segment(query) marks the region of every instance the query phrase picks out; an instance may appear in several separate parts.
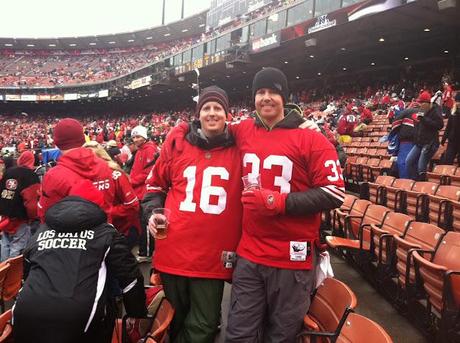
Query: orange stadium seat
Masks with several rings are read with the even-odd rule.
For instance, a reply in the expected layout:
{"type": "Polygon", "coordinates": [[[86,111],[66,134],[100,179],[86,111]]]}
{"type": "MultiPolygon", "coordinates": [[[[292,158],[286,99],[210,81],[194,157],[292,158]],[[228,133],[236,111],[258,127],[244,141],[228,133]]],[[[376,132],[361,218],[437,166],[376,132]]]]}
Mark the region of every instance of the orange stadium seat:
{"type": "Polygon", "coordinates": [[[449,176],[450,176],[454,175],[457,168],[456,166],[450,165],[436,165],[433,170],[432,172],[427,172],[427,179],[428,181],[438,183],[444,185],[449,183],[449,176]]]}
{"type": "Polygon", "coordinates": [[[439,342],[452,341],[448,339],[449,332],[455,325],[458,321],[458,316],[460,312],[460,232],[448,232],[442,239],[432,258],[428,258],[429,254],[422,256],[416,251],[413,254],[417,278],[423,285],[428,300],[427,307],[427,312],[431,314],[440,316],[440,327],[438,339],[439,342]]]}
{"type": "Polygon", "coordinates": [[[9,265],[9,266],[4,282],[2,292],[1,303],[2,311],[4,311],[4,302],[15,298],[19,291],[22,285],[23,271],[23,256],[21,255],[16,257],[8,259],[5,263],[9,265]]]}
{"type": "Polygon", "coordinates": [[[394,261],[393,236],[395,235],[400,237],[404,236],[409,225],[413,219],[405,214],[394,212],[388,212],[380,226],[373,224],[371,227],[371,231],[374,253],[377,258],[378,269],[379,268],[385,269],[387,272],[391,267],[394,261]]]}
{"type": "Polygon", "coordinates": [[[12,334],[13,328],[11,324],[12,316],[12,312],[13,311],[9,310],[0,315],[0,342],[12,342],[11,338],[12,334]]]}
{"type": "Polygon", "coordinates": [[[430,223],[434,224],[446,230],[450,230],[453,224],[452,221],[452,204],[450,204],[450,200],[456,202],[460,201],[460,187],[453,186],[449,185],[440,185],[434,195],[429,195],[429,219],[430,223]]]}
{"type": "Polygon", "coordinates": [[[378,343],[392,343],[393,341],[386,331],[378,324],[370,319],[356,313],[350,313],[347,318],[336,341],[338,343],[363,343],[367,342],[378,343]]]}
{"type": "Polygon", "coordinates": [[[405,212],[416,220],[419,221],[428,221],[428,196],[435,194],[436,190],[439,185],[437,183],[429,182],[415,182],[411,190],[406,190],[405,212]]]}
{"type": "Polygon", "coordinates": [[[333,235],[337,235],[341,231],[343,235],[343,230],[344,222],[346,215],[348,215],[355,201],[359,198],[350,194],[345,194],[344,201],[341,206],[341,207],[332,211],[332,229],[333,235]]]}
{"type": "Polygon", "coordinates": [[[415,273],[412,262],[412,253],[416,250],[434,252],[438,243],[442,238],[445,233],[445,231],[435,225],[419,222],[411,222],[403,238],[395,234],[393,238],[395,242],[396,252],[396,267],[398,274],[398,285],[401,292],[399,295],[405,297],[411,296],[412,287],[415,282],[415,273]]]}
{"type": "Polygon", "coordinates": [[[367,183],[369,190],[368,189],[369,196],[369,200],[374,203],[377,204],[384,204],[384,196],[386,191],[385,187],[390,186],[392,185],[395,180],[395,178],[391,176],[380,175],[374,180],[376,181],[367,183]]]}
{"type": "Polygon", "coordinates": [[[161,303],[155,316],[154,322],[150,333],[146,342],[151,343],[165,343],[167,335],[167,331],[173,319],[175,311],[170,302],[165,298],[164,298],[161,303]]]}
{"type": "Polygon", "coordinates": [[[326,236],[326,242],[328,246],[334,249],[339,249],[347,251],[350,250],[350,256],[347,252],[347,257],[353,258],[356,263],[364,269],[366,269],[370,261],[369,253],[371,249],[371,236],[370,232],[372,224],[379,226],[381,226],[384,219],[389,210],[389,209],[383,206],[371,204],[367,207],[359,225],[351,219],[345,222],[345,237],[326,236]],[[359,251],[359,255],[355,253],[359,251]]]}
{"type": "Polygon", "coordinates": [[[357,305],[357,299],[354,293],[345,283],[333,278],[327,278],[318,288],[312,300],[308,313],[304,318],[304,332],[301,334],[305,343],[313,341],[313,336],[319,332],[328,332],[332,333],[337,331],[348,315],[349,311],[355,309],[357,305]]]}
{"type": "Polygon", "coordinates": [[[404,207],[406,195],[405,192],[411,190],[415,181],[408,179],[395,179],[392,185],[385,187],[385,194],[384,198],[383,205],[387,206],[389,209],[394,210],[398,212],[404,211],[406,209],[404,207]]]}

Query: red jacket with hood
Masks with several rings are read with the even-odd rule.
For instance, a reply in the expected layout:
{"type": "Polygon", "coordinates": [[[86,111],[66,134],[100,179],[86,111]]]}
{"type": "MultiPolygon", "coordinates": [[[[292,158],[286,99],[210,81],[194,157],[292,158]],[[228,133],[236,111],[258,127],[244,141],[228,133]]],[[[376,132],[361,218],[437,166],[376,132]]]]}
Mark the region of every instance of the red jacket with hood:
{"type": "MultiPolygon", "coordinates": [[[[114,196],[114,191],[115,187],[111,169],[104,160],[98,159],[91,149],[83,148],[74,148],[60,157],[56,166],[49,170],[45,175],[42,184],[41,194],[38,206],[39,217],[43,222],[45,213],[47,209],[63,198],[67,196],[72,186],[78,182],[85,179],[92,181],[96,188],[104,193],[105,206],[103,208],[109,218],[114,196]]],[[[108,221],[111,222],[110,217],[108,221]]]]}

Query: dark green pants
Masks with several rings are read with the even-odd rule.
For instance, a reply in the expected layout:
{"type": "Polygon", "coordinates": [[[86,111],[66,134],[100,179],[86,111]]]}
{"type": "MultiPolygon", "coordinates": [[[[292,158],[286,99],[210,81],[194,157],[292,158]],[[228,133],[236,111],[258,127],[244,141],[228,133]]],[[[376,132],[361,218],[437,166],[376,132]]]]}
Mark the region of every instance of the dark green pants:
{"type": "Polygon", "coordinates": [[[219,323],[224,284],[223,280],[197,278],[193,278],[161,273],[161,278],[163,282],[165,294],[167,298],[175,308],[175,315],[172,323],[170,332],[171,342],[178,343],[213,343],[217,332],[217,327],[219,323]]]}

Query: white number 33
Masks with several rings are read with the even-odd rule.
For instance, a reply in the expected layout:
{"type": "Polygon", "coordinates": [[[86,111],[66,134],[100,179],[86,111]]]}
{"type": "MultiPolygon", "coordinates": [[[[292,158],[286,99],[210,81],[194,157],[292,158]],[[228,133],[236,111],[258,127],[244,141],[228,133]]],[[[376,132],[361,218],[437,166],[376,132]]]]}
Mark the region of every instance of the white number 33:
{"type": "Polygon", "coordinates": [[[343,180],[343,176],[340,170],[340,163],[337,159],[337,161],[331,160],[326,160],[324,164],[325,168],[331,168],[331,170],[330,170],[332,175],[328,175],[327,178],[329,181],[334,182],[339,180],[339,178],[343,180]]]}

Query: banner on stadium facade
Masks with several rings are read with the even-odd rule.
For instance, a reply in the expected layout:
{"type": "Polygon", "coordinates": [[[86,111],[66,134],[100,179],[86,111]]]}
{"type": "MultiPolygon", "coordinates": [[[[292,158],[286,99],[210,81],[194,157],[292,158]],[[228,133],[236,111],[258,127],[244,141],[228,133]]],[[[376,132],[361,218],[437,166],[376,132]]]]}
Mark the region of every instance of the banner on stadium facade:
{"type": "Polygon", "coordinates": [[[337,25],[337,20],[335,19],[329,19],[327,14],[318,17],[314,25],[307,30],[308,34],[314,33],[337,25]]]}
{"type": "Polygon", "coordinates": [[[0,95],[0,101],[3,101],[4,98],[3,95],[0,95]]]}
{"type": "Polygon", "coordinates": [[[91,92],[93,93],[88,93],[88,98],[97,98],[98,96],[98,92],[91,92]]]}
{"type": "Polygon", "coordinates": [[[205,67],[213,64],[225,61],[225,51],[221,51],[211,55],[205,54],[203,58],[198,58],[197,60],[178,66],[174,68],[174,73],[176,76],[181,74],[205,67]]]}
{"type": "Polygon", "coordinates": [[[62,101],[64,100],[64,96],[60,94],[54,94],[50,96],[52,98],[49,100],[54,101],[62,101]]]}
{"type": "Polygon", "coordinates": [[[149,74],[148,76],[133,80],[129,85],[125,86],[125,88],[130,89],[135,89],[146,86],[150,85],[152,78],[151,74],[150,76],[149,74]]]}
{"type": "Polygon", "coordinates": [[[109,90],[107,89],[103,89],[105,90],[100,90],[98,93],[98,97],[101,98],[108,97],[109,95],[109,90]]]}
{"type": "Polygon", "coordinates": [[[280,32],[275,32],[273,33],[256,39],[251,42],[251,48],[252,52],[260,52],[274,48],[280,46],[280,32]]]}
{"type": "Polygon", "coordinates": [[[38,101],[49,101],[51,100],[51,96],[49,95],[38,95],[37,98],[38,101]]]}
{"type": "Polygon", "coordinates": [[[64,94],[64,100],[67,101],[77,100],[78,98],[78,94],[76,93],[68,93],[64,94]]]}
{"type": "Polygon", "coordinates": [[[24,101],[35,101],[37,100],[37,96],[35,95],[23,94],[22,96],[21,94],[21,99],[19,100],[24,101]]]}
{"type": "Polygon", "coordinates": [[[348,8],[343,8],[334,12],[314,18],[308,20],[293,26],[286,28],[281,31],[281,42],[283,42],[302,37],[311,34],[337,26],[348,22],[348,13],[347,15],[348,8]]]}
{"type": "Polygon", "coordinates": [[[21,96],[16,94],[6,94],[5,97],[6,100],[9,101],[19,101],[21,100],[21,96]]]}

